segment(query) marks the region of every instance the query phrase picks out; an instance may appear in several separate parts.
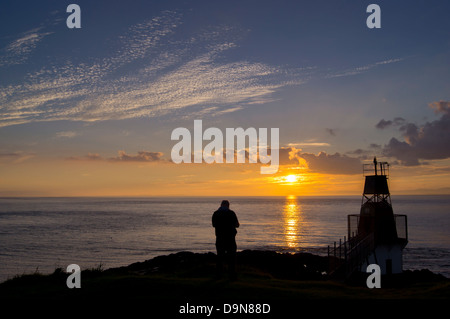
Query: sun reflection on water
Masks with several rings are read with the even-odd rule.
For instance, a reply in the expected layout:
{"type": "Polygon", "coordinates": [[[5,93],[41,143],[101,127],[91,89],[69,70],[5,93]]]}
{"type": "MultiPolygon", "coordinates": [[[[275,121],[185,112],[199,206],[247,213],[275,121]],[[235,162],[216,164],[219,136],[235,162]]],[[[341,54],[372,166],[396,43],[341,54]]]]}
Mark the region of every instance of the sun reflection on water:
{"type": "Polygon", "coordinates": [[[283,216],[284,236],[287,248],[292,249],[297,249],[300,245],[300,241],[301,237],[300,226],[302,222],[303,218],[301,208],[302,207],[298,204],[296,196],[290,196],[286,197],[286,202],[283,211],[283,216]]]}

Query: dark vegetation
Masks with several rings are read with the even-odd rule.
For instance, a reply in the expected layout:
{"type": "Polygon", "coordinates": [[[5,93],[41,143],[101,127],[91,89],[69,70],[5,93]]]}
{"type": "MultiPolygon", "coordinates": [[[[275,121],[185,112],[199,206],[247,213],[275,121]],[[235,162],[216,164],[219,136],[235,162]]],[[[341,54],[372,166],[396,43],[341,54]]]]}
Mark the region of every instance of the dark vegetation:
{"type": "Polygon", "coordinates": [[[343,300],[419,300],[450,299],[450,282],[448,278],[426,270],[416,271],[406,271],[402,274],[388,277],[381,277],[381,289],[368,289],[365,283],[368,274],[359,274],[347,281],[331,280],[326,274],[328,263],[327,257],[316,256],[308,253],[284,254],[268,251],[242,251],[237,254],[238,279],[230,278],[226,272],[220,277],[216,276],[215,260],[216,255],[212,253],[199,254],[188,252],[183,252],[155,258],[123,267],[103,270],[101,266],[94,269],[83,270],[81,274],[81,289],[69,289],[66,285],[67,273],[62,269],[56,269],[51,275],[35,274],[18,276],[0,284],[0,297],[3,302],[10,300],[44,299],[59,300],[96,300],[104,298],[110,300],[117,298],[121,300],[149,300],[153,303],[171,302],[179,304],[188,302],[202,304],[209,302],[297,302],[301,300],[322,300],[326,299],[343,300]]]}

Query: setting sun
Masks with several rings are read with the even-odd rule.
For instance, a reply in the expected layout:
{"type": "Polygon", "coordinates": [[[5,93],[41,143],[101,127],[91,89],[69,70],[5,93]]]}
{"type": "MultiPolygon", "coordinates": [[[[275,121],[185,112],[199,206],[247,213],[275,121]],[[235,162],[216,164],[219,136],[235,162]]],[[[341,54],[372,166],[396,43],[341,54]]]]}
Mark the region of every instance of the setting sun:
{"type": "Polygon", "coordinates": [[[298,181],[298,176],[296,175],[289,175],[285,177],[285,181],[289,183],[294,183],[298,181]]]}

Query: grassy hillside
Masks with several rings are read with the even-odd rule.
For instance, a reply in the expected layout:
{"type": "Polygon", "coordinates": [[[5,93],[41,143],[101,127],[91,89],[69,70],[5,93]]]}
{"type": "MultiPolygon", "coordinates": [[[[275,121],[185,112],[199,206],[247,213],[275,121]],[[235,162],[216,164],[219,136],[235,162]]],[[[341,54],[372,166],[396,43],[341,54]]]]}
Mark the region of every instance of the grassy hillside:
{"type": "Polygon", "coordinates": [[[260,251],[243,251],[238,254],[238,278],[233,280],[226,272],[219,279],[216,275],[215,254],[197,254],[184,252],[156,258],[124,267],[104,270],[100,268],[81,271],[81,289],[69,289],[66,285],[67,274],[59,268],[51,275],[34,274],[19,276],[0,284],[0,296],[2,300],[49,300],[60,301],[69,300],[90,301],[102,299],[109,300],[139,300],[149,302],[154,306],[170,304],[173,311],[186,304],[210,304],[241,302],[267,303],[275,307],[296,307],[299,303],[305,306],[328,300],[353,302],[358,301],[403,301],[408,300],[425,301],[450,299],[450,281],[446,278],[427,271],[405,271],[404,274],[392,277],[383,277],[381,281],[382,289],[368,289],[365,284],[366,273],[347,282],[328,279],[326,274],[327,258],[304,253],[294,255],[260,251]]]}

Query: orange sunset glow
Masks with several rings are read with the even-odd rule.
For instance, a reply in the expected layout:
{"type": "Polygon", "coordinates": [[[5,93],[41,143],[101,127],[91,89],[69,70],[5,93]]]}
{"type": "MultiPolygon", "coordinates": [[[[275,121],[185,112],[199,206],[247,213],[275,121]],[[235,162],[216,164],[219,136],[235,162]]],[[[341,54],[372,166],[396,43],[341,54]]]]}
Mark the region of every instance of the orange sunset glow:
{"type": "MultiPolygon", "coordinates": [[[[224,194],[231,196],[246,195],[250,196],[327,195],[359,195],[362,185],[362,173],[349,175],[323,174],[293,165],[282,165],[278,173],[271,175],[261,175],[257,164],[187,164],[159,163],[122,163],[81,160],[50,159],[42,161],[35,158],[22,162],[10,163],[2,175],[1,191],[6,194],[23,194],[29,196],[203,196],[215,196],[224,194]]],[[[445,189],[448,181],[444,176],[425,174],[410,176],[414,168],[392,170],[391,175],[395,176],[391,188],[397,193],[413,193],[422,185],[431,183],[445,189]]]]}
{"type": "MultiPolygon", "coordinates": [[[[448,50],[441,44],[448,40],[444,18],[403,31],[410,22],[401,5],[391,4],[385,11],[398,18],[385,20],[391,24],[373,31],[365,25],[365,7],[358,15],[356,7],[338,11],[345,15],[335,24],[335,7],[293,1],[288,5],[274,2],[255,13],[251,3],[184,4],[174,1],[174,6],[144,2],[130,6],[128,19],[111,18],[92,3],[83,3],[82,28],[66,27],[67,12],[48,4],[31,4],[25,8],[8,8],[2,21],[0,59],[0,196],[215,196],[360,195],[362,166],[376,157],[391,164],[393,177],[392,191],[398,194],[450,194],[450,102],[448,76],[448,50]],[[259,173],[268,162],[246,163],[175,163],[172,157],[177,140],[172,136],[177,128],[190,134],[192,140],[185,141],[195,157],[202,150],[215,157],[225,145],[225,139],[212,138],[211,131],[225,137],[227,129],[278,132],[279,168],[271,174],[259,173]],[[200,134],[195,127],[195,120],[202,120],[200,134]],[[202,142],[192,142],[195,134],[202,142]]],[[[249,155],[251,146],[247,143],[234,150],[249,155]]],[[[427,18],[445,12],[430,6],[427,18]]],[[[118,4],[110,14],[122,15],[118,4]]],[[[274,147],[269,138],[263,149],[274,147]]]]}

